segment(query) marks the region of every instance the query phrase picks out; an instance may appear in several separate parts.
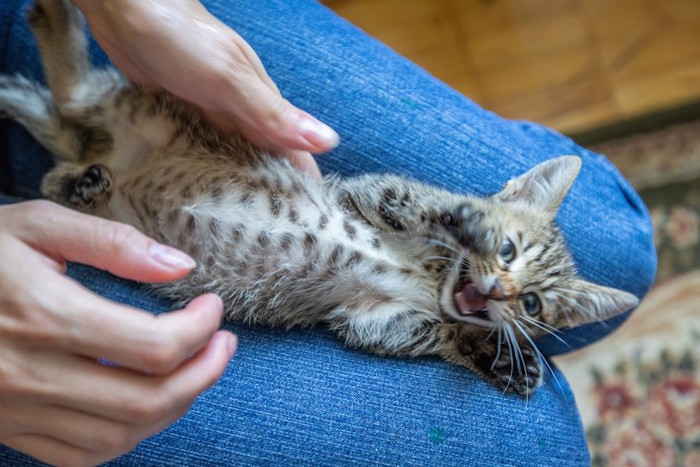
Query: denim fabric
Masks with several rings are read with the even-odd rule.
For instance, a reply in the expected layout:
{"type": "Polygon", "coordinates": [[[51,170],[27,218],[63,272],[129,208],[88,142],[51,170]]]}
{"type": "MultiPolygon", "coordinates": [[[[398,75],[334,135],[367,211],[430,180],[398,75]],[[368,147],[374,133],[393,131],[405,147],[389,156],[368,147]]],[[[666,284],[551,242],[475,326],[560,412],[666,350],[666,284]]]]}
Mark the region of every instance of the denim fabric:
{"type": "MultiPolygon", "coordinates": [[[[432,359],[410,360],[379,358],[346,349],[324,331],[285,332],[232,325],[240,339],[239,352],[218,384],[202,396],[183,419],[115,463],[127,465],[313,464],[348,464],[587,465],[589,456],[569,386],[556,368],[538,393],[527,402],[498,393],[466,371],[432,359]]],[[[584,278],[644,295],[653,280],[656,264],[648,213],[636,193],[604,157],[587,151],[561,135],[533,123],[505,120],[484,110],[312,0],[204,0],[210,10],[240,33],[256,50],[286,98],[333,126],[341,135],[341,146],[317,160],[323,171],[349,175],[367,171],[396,171],[454,190],[484,194],[495,192],[511,177],[550,157],[574,153],[584,158],[582,173],[564,204],[558,218],[584,278]]],[[[17,124],[0,123],[0,188],[19,197],[35,197],[41,174],[51,165],[47,155],[17,124]]],[[[32,39],[22,13],[29,1],[4,0],[0,6],[0,60],[0,72],[42,77],[32,39]]],[[[107,297],[158,312],[169,308],[136,285],[83,266],[74,266],[71,275],[107,297]]],[[[541,348],[550,356],[589,343],[612,331],[624,317],[563,333],[566,346],[554,338],[541,340],[541,348]]],[[[0,459],[20,463],[26,458],[8,450],[0,450],[0,459]]],[[[95,62],[105,63],[105,56],[92,44],[95,62]]]]}
{"type": "MultiPolygon", "coordinates": [[[[397,359],[383,358],[345,349],[329,332],[281,331],[236,325],[227,327],[239,336],[239,349],[220,381],[198,399],[188,414],[165,431],[142,443],[136,450],[112,463],[119,466],[290,465],[588,465],[588,455],[573,397],[563,375],[556,368],[533,398],[527,401],[495,391],[469,372],[435,359],[397,359]]],[[[157,312],[165,311],[169,307],[134,284],[84,266],[71,266],[69,274],[99,294],[157,312]]],[[[0,446],[0,465],[37,465],[32,459],[0,446]]]]}

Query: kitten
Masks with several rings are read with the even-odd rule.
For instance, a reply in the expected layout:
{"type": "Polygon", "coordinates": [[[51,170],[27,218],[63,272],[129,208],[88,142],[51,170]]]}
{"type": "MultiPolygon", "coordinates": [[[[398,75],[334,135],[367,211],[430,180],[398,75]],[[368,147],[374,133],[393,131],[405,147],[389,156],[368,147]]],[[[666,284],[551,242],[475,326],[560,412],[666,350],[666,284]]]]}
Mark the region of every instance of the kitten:
{"type": "Polygon", "coordinates": [[[371,174],[345,179],[330,176],[318,181],[292,168],[286,160],[271,156],[237,136],[224,135],[203,121],[195,109],[170,95],[140,91],[112,69],[94,70],[89,67],[82,17],[68,0],[39,0],[28,15],[43,58],[49,89],[20,77],[0,76],[0,111],[25,126],[57,159],[57,166],[43,178],[42,191],[50,199],[82,211],[130,224],[155,239],[188,252],[199,264],[191,274],[176,283],[155,286],[181,304],[202,293],[213,292],[224,298],[227,319],[283,327],[326,325],[347,344],[381,355],[410,356],[435,355],[474,371],[499,388],[528,396],[542,381],[542,363],[533,339],[546,333],[555,334],[562,328],[609,318],[638,304],[634,295],[577,279],[574,263],[553,218],[580,170],[581,160],[574,156],[559,157],[541,164],[509,182],[501,192],[486,198],[455,194],[398,176],[371,174]]]}

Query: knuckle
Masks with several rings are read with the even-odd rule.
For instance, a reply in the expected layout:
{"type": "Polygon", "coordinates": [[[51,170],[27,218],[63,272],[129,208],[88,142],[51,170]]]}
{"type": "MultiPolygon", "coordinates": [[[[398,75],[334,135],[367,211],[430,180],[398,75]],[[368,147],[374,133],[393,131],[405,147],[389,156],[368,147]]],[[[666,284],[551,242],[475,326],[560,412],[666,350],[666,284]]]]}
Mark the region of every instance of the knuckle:
{"type": "Polygon", "coordinates": [[[165,374],[169,373],[177,367],[180,362],[180,351],[174,340],[168,336],[160,334],[155,334],[161,336],[156,338],[149,346],[148,350],[144,354],[144,362],[150,372],[157,374],[165,374]]]}
{"type": "Polygon", "coordinates": [[[47,303],[52,297],[37,296],[31,290],[27,293],[11,295],[0,300],[0,309],[5,317],[0,322],[0,333],[7,337],[11,337],[20,342],[29,343],[39,343],[43,345],[53,345],[64,340],[65,333],[60,318],[51,310],[51,303],[47,303]]]}
{"type": "Polygon", "coordinates": [[[127,415],[135,424],[143,426],[155,424],[163,420],[170,413],[173,403],[165,392],[161,390],[157,392],[152,393],[133,401],[127,406],[126,411],[127,415]]]}
{"type": "Polygon", "coordinates": [[[19,216],[26,222],[37,222],[42,219],[45,219],[61,208],[61,207],[47,200],[31,200],[6,207],[8,217],[19,216]]]}
{"type": "Polygon", "coordinates": [[[113,253],[120,253],[131,245],[140,242],[143,238],[142,234],[134,227],[129,225],[106,221],[102,225],[99,238],[105,239],[109,248],[111,248],[113,253]]]}
{"type": "Polygon", "coordinates": [[[275,96],[275,98],[268,100],[266,108],[264,109],[260,118],[269,126],[275,128],[282,128],[289,124],[291,119],[290,110],[290,105],[287,101],[280,97],[275,96]]]}

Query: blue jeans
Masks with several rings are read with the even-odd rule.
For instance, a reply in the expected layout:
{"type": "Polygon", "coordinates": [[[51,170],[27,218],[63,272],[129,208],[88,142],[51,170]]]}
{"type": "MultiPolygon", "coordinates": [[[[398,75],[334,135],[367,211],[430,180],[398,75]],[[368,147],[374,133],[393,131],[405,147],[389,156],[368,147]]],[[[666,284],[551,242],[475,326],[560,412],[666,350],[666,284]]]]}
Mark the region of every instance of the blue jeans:
{"type": "MultiPolygon", "coordinates": [[[[116,465],[250,465],[293,463],[302,464],[589,465],[588,454],[575,402],[563,375],[556,369],[530,401],[499,393],[465,370],[432,358],[412,359],[381,358],[346,349],[325,330],[285,332],[236,324],[228,326],[239,336],[239,350],[218,383],[198,399],[188,414],[168,429],[142,443],[135,451],[115,461],[116,465]]],[[[557,217],[584,278],[644,295],[654,278],[656,262],[648,213],[637,194],[605,158],[584,149],[554,131],[529,122],[508,121],[486,111],[311,0],[204,0],[209,9],[243,36],[258,53],[286,98],[334,127],[341,134],[341,146],[317,160],[323,171],[350,175],[367,171],[398,172],[457,191],[485,194],[497,191],[509,178],[552,156],[575,153],[584,159],[583,170],[557,217]]],[[[16,123],[0,123],[0,191],[22,198],[35,197],[42,174],[50,167],[50,157],[16,123]]],[[[29,0],[3,0],[0,10],[0,72],[42,79],[37,54],[23,14],[29,0]]],[[[72,265],[68,274],[104,296],[159,313],[170,307],[137,285],[84,266],[72,265]]],[[[562,334],[568,346],[551,337],[540,342],[544,354],[552,355],[585,345],[612,331],[625,317],[587,326],[562,334]]],[[[0,464],[33,464],[27,457],[0,446],[0,464]]],[[[92,43],[95,63],[106,63],[105,55],[92,43]]]]}

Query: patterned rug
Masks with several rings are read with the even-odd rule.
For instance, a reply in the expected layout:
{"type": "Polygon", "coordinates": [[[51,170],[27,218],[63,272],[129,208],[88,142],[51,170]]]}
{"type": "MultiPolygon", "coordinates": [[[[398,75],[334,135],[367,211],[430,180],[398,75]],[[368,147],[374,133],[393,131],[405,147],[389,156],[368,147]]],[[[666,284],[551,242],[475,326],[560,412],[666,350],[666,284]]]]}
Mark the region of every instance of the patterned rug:
{"type": "Polygon", "coordinates": [[[653,289],[627,323],[611,336],[583,350],[558,358],[557,362],[572,384],[587,434],[593,466],[700,466],[700,120],[599,144],[594,149],[608,156],[634,184],[649,207],[655,227],[655,242],[658,250],[659,272],[653,289]]]}

